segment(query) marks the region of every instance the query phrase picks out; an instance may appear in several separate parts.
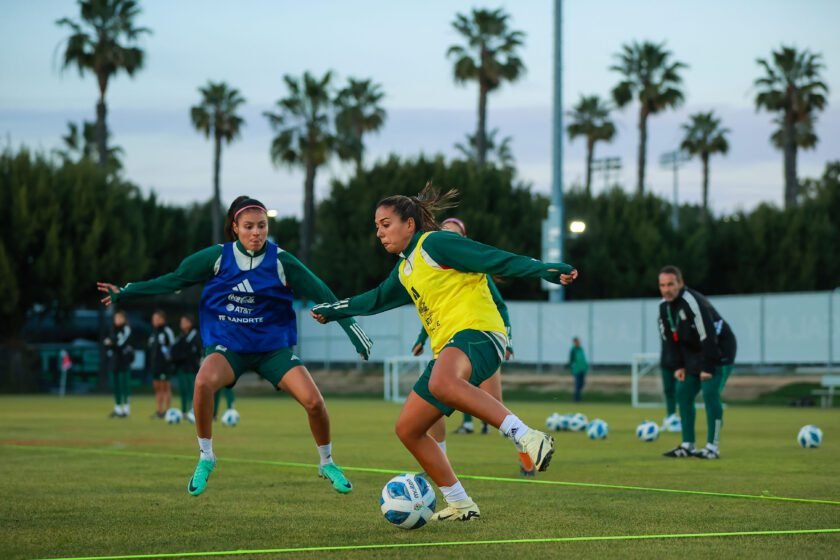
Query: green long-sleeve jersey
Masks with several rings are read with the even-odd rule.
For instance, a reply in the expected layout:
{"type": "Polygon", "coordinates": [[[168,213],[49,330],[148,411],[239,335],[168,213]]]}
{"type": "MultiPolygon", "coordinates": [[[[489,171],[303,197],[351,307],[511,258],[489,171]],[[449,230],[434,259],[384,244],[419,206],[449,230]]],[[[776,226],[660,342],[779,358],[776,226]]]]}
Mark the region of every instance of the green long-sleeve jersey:
{"type": "MultiPolygon", "coordinates": [[[[559,275],[571,273],[574,268],[566,263],[547,263],[528,257],[504,251],[446,231],[433,232],[425,238],[422,248],[439,265],[463,272],[474,272],[504,277],[526,277],[541,278],[553,283],[560,283],[559,275]]],[[[365,293],[334,303],[324,303],[314,306],[313,311],[331,320],[376,314],[408,304],[414,303],[399,279],[399,269],[403,260],[409,257],[416,247],[419,239],[426,232],[420,231],[415,233],[387,278],[377,287],[365,293]]]]}
{"type": "MultiPolygon", "coordinates": [[[[507,334],[507,350],[513,354],[512,331],[510,319],[507,306],[491,276],[487,275],[487,279],[488,285],[491,295],[506,328],[507,334]]],[[[419,345],[422,347],[428,339],[428,334],[422,326],[417,338],[412,347],[419,345]]]]}
{"type": "MultiPolygon", "coordinates": [[[[205,283],[218,273],[221,262],[223,245],[214,245],[197,252],[185,258],[175,271],[150,280],[130,283],[121,288],[118,293],[112,294],[112,301],[136,299],[141,297],[173,293],[194,285],[205,283]]],[[[277,259],[277,271],[279,280],[294,292],[296,296],[312,301],[326,301],[335,302],[337,298],[321,279],[290,253],[279,249],[277,259]]],[[[352,318],[339,320],[339,323],[359,353],[367,359],[372,345],[370,340],[352,318]]],[[[267,246],[255,252],[245,249],[238,240],[234,245],[234,254],[237,265],[243,270],[255,269],[263,262],[267,246]]]]}

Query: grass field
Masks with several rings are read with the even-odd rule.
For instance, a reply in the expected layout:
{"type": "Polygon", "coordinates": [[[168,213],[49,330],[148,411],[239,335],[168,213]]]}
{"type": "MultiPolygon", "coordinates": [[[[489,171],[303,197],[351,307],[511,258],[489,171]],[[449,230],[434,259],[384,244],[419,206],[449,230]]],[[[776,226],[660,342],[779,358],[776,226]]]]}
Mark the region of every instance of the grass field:
{"type": "MultiPolygon", "coordinates": [[[[327,399],[333,423],[335,456],[356,486],[350,495],[340,495],[316,475],[317,455],[301,408],[286,397],[238,399],[242,422],[237,428],[216,427],[215,448],[219,461],[204,495],[193,499],[184,489],[198,454],[194,428],[187,423],[173,426],[149,419],[153,401],[148,396],[132,399],[133,417],[125,420],[107,420],[110,407],[107,397],[0,397],[0,558],[54,558],[282,550],[250,555],[221,554],[218,558],[468,558],[641,557],[694,556],[701,557],[836,558],[840,550],[840,533],[819,533],[637,538],[642,536],[840,529],[840,414],[839,410],[731,407],[726,412],[721,461],[669,460],[659,455],[679,441],[678,434],[663,434],[656,443],[639,443],[632,431],[646,416],[661,421],[662,410],[636,410],[617,404],[508,403],[525,421],[537,427],[552,412],[580,412],[607,420],[611,434],[605,441],[590,441],[581,433],[557,433],[558,451],[549,470],[534,481],[519,480],[514,447],[495,434],[449,437],[449,456],[469,493],[481,507],[482,519],[471,523],[435,523],[413,532],[390,527],[378,511],[378,495],[391,474],[418,469],[392,432],[398,406],[374,400],[327,399]],[[799,428],[812,422],[826,433],[822,448],[803,450],[794,441],[799,428]],[[659,491],[664,489],[745,495],[733,496],[659,491]],[[317,548],[383,545],[379,548],[325,550],[317,548]],[[532,542],[472,544],[514,539],[532,542]],[[777,500],[772,497],[800,498],[804,501],[777,500]],[[428,543],[431,547],[404,546],[428,543]]],[[[699,411],[698,436],[705,436],[705,419],[699,411]]]]}

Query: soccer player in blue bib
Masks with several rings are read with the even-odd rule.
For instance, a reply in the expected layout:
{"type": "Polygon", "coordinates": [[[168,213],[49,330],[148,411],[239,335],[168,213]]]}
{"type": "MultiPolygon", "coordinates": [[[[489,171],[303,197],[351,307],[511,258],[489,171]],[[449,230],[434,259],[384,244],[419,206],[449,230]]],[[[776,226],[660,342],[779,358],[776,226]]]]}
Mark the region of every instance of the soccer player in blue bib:
{"type": "MultiPolygon", "coordinates": [[[[295,294],[314,301],[336,301],[335,295],[321,280],[293,256],[268,240],[268,220],[266,208],[261,202],[246,196],[239,196],[228,210],[225,230],[231,242],[206,248],[184,259],[176,271],[145,282],[130,283],[121,288],[109,283],[97,283],[98,289],[107,294],[101,300],[106,306],[125,299],[176,292],[189,286],[204,283],[200,304],[200,330],[206,356],[197,374],[194,395],[194,410],[201,457],[188,484],[188,493],[198,496],[205,490],[210,473],[214,470],[216,459],[212,446],[212,426],[214,393],[224,387],[232,387],[244,372],[255,371],[275,387],[292,395],[307,411],[310,428],[320,456],[319,476],[329,480],[339,493],[349,493],[353,487],[333,460],[329,417],[321,394],[305,366],[291,349],[297,342],[296,315],[292,305],[295,294]]],[[[373,344],[354,319],[339,321],[361,358],[367,359],[373,344]]]]}

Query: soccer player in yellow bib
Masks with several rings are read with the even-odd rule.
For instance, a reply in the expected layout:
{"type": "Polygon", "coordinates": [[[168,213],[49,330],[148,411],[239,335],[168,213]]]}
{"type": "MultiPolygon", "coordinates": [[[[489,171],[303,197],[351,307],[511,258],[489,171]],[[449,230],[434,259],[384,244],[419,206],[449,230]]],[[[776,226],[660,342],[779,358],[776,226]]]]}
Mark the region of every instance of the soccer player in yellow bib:
{"type": "Polygon", "coordinates": [[[570,284],[578,275],[569,264],[544,262],[497,249],[440,229],[434,217],[438,211],[455,206],[452,200],[457,193],[453,189],[442,195],[428,184],[417,197],[392,196],[379,201],[375,213],[376,234],[385,250],[400,257],[390,276],[375,289],[348,299],[314,306],[311,315],[320,323],[362,315],[373,315],[413,302],[432,343],[433,358],[407,398],[396,424],[396,434],[432,480],[439,486],[448,505],[434,514],[434,520],[471,520],[480,518],[480,510],[458,480],[445,454],[427,432],[444,415],[449,415],[456,409],[486,421],[525,450],[539,471],[546,470],[554,452],[554,440],[550,435],[530,428],[493,396],[478,387],[498,372],[507,342],[504,324],[490,294],[486,275],[542,278],[553,283],[570,284]]]}
{"type": "MultiPolygon", "coordinates": [[[[505,326],[507,338],[507,343],[504,355],[504,361],[509,360],[513,355],[512,341],[510,320],[506,305],[492,278],[488,274],[487,282],[493,301],[497,308],[505,326]]],[[[442,416],[432,427],[429,431],[429,435],[434,439],[445,453],[447,452],[445,422],[442,416]]],[[[493,375],[481,384],[480,387],[502,403],[502,389],[500,375],[493,375]]],[[[440,225],[442,231],[449,231],[466,238],[466,226],[462,220],[454,217],[449,217],[442,221],[440,225]]],[[[517,446],[520,464],[520,475],[527,477],[534,477],[536,470],[530,457],[521,447],[517,446]]],[[[418,356],[422,354],[425,343],[428,338],[425,328],[421,328],[419,335],[412,349],[412,354],[418,356]]],[[[471,415],[464,413],[464,419],[462,424],[455,433],[469,434],[473,432],[471,415]]],[[[482,422],[481,434],[487,434],[489,426],[486,422],[482,422]]]]}

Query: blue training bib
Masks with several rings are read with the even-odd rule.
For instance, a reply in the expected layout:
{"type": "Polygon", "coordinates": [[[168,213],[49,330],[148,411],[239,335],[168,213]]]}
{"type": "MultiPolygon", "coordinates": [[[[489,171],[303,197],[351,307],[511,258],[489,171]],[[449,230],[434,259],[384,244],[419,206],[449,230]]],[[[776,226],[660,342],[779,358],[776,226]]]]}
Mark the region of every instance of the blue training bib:
{"type": "Polygon", "coordinates": [[[200,301],[200,326],[202,340],[206,346],[221,345],[238,353],[262,353],[293,346],[297,343],[296,315],[293,308],[293,291],[281,283],[277,268],[278,246],[267,241],[265,255],[260,265],[251,270],[241,270],[236,262],[234,243],[223,244],[219,273],[205,285],[200,301]]]}

